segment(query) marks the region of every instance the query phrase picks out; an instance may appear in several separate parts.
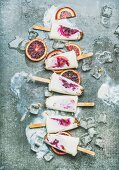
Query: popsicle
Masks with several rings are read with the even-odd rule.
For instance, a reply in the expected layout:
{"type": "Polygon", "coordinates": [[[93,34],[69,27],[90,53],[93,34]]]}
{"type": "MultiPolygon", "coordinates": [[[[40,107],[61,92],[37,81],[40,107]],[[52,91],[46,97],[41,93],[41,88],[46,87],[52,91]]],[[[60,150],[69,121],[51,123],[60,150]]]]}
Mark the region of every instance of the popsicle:
{"type": "Polygon", "coordinates": [[[81,102],[78,103],[78,97],[76,96],[70,96],[68,95],[56,96],[57,95],[53,96],[47,98],[45,103],[47,108],[53,109],[56,110],[64,111],[69,112],[73,112],[75,113],[77,109],[77,106],[93,106],[96,104],[93,102],[83,102],[79,103],[81,102]]]}
{"type": "Polygon", "coordinates": [[[94,156],[95,154],[95,152],[82,148],[78,146],[79,144],[79,138],[77,137],[73,137],[59,134],[59,133],[55,134],[47,134],[44,139],[47,144],[57,149],[72,155],[72,156],[76,156],[78,150],[83,152],[94,156]]]}
{"type": "Polygon", "coordinates": [[[65,116],[47,116],[46,121],[45,123],[40,123],[30,124],[29,127],[30,129],[37,128],[45,127],[46,125],[47,133],[55,133],[63,131],[67,131],[73,129],[74,129],[80,126],[80,124],[79,120],[73,117],[65,116]]]}
{"type": "Polygon", "coordinates": [[[51,39],[66,40],[78,40],[82,39],[83,35],[83,32],[75,26],[65,20],[56,20],[58,21],[54,21],[52,24],[51,28],[46,28],[40,25],[33,25],[33,29],[41,30],[49,32],[49,38],[51,39]]]}
{"type": "Polygon", "coordinates": [[[51,81],[50,79],[47,79],[35,76],[33,76],[29,77],[33,80],[42,82],[50,84],[49,85],[49,91],[52,91],[64,94],[75,95],[79,96],[82,95],[82,94],[84,90],[84,88],[80,85],[76,83],[71,80],[64,77],[55,73],[53,73],[51,77],[51,81]]]}
{"type": "Polygon", "coordinates": [[[45,68],[48,70],[58,70],[63,69],[76,68],[78,67],[78,63],[77,58],[75,51],[72,50],[72,51],[59,54],[52,57],[46,59],[45,62],[45,68]]]}

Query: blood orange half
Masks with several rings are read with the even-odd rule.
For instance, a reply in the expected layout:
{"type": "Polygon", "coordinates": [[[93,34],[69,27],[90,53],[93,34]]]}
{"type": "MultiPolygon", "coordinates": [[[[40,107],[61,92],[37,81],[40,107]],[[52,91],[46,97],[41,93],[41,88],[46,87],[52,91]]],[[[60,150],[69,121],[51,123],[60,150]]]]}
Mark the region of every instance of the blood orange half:
{"type": "MultiPolygon", "coordinates": [[[[52,146],[52,151],[58,155],[65,155],[68,154],[64,152],[57,149],[53,147],[52,146]]],[[[63,135],[70,136],[72,135],[68,132],[61,132],[60,134],[63,135]]]]}
{"type": "Polygon", "coordinates": [[[61,71],[61,75],[73,81],[78,84],[80,84],[80,73],[74,70],[66,70],[62,72],[61,71]]]}
{"type": "Polygon", "coordinates": [[[68,51],[70,51],[74,50],[76,54],[77,58],[78,59],[79,59],[82,52],[81,53],[81,49],[80,46],[74,43],[67,43],[65,46],[68,51]]]}
{"type": "Polygon", "coordinates": [[[63,7],[65,8],[60,8],[57,12],[55,18],[57,20],[69,18],[75,17],[76,15],[75,11],[71,8],[69,7],[63,7]]]}

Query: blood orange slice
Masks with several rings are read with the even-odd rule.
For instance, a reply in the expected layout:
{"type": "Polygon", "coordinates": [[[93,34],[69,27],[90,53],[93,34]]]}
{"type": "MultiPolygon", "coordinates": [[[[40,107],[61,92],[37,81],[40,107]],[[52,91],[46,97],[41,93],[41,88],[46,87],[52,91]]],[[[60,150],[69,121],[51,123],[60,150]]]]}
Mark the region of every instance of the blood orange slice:
{"type": "Polygon", "coordinates": [[[79,59],[82,52],[81,53],[81,49],[80,46],[74,43],[67,43],[65,46],[68,51],[70,51],[74,50],[76,54],[77,58],[78,59],[79,59]]]}
{"type": "Polygon", "coordinates": [[[61,75],[73,81],[78,84],[80,84],[80,73],[74,70],[66,70],[62,72],[61,71],[61,75]]]}
{"type": "Polygon", "coordinates": [[[69,7],[63,7],[65,8],[60,8],[57,12],[55,18],[57,20],[69,18],[75,17],[76,15],[75,11],[71,8],[69,7]]]}
{"type": "Polygon", "coordinates": [[[62,51],[60,50],[55,50],[49,53],[48,54],[46,57],[46,58],[53,57],[55,55],[62,53],[62,51]]]}
{"type": "MultiPolygon", "coordinates": [[[[52,151],[58,155],[65,155],[68,154],[64,152],[57,149],[53,147],[52,146],[52,151]]],[[[72,135],[68,132],[61,132],[60,134],[63,135],[70,136],[72,135]]]]}
{"type": "Polygon", "coordinates": [[[38,38],[31,40],[26,47],[26,51],[25,49],[26,55],[30,60],[35,61],[40,61],[41,60],[46,56],[47,52],[47,48],[46,43],[42,40],[38,38]]]}

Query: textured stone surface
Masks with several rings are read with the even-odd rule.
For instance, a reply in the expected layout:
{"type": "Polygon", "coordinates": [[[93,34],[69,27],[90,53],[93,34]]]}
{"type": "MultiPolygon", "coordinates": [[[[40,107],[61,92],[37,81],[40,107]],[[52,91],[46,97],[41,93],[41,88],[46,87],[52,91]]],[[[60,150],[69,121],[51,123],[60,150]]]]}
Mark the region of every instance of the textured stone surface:
{"type": "MultiPolygon", "coordinates": [[[[74,158],[68,155],[63,157],[55,155],[55,158],[51,162],[47,162],[44,160],[38,160],[35,154],[30,150],[30,146],[25,135],[25,130],[27,123],[27,118],[25,122],[20,122],[21,116],[16,109],[17,101],[10,89],[10,81],[12,76],[17,72],[24,71],[28,73],[34,73],[40,70],[42,70],[41,74],[48,78],[51,73],[45,72],[43,66],[43,62],[33,63],[25,58],[24,53],[20,53],[16,50],[8,48],[8,43],[12,41],[16,35],[25,38],[28,31],[32,24],[42,21],[45,10],[49,8],[52,5],[63,4],[64,0],[55,1],[51,0],[43,0],[45,1],[37,0],[33,1],[19,0],[21,1],[13,0],[0,0],[1,15],[0,20],[1,25],[0,30],[0,52],[1,56],[0,67],[0,79],[2,83],[0,83],[0,97],[1,95],[0,104],[0,150],[1,155],[0,164],[0,169],[11,170],[49,170],[79,170],[77,169],[84,170],[115,170],[119,169],[119,165],[118,161],[119,155],[119,132],[118,128],[119,116],[119,108],[115,106],[114,107],[108,106],[99,99],[97,97],[98,89],[105,80],[106,75],[102,75],[99,80],[94,79],[89,72],[84,73],[81,69],[82,60],[80,61],[78,70],[81,72],[82,84],[85,88],[85,94],[79,99],[82,101],[92,101],[96,102],[95,108],[83,108],[83,117],[86,118],[94,116],[104,111],[107,116],[107,125],[99,125],[96,130],[100,133],[104,143],[104,147],[103,150],[95,146],[93,149],[96,153],[96,156],[94,157],[80,153],[74,158]]],[[[96,65],[95,54],[96,52],[113,51],[114,44],[118,44],[119,39],[114,33],[118,24],[119,8],[119,0],[101,0],[103,1],[95,0],[65,0],[65,4],[73,7],[77,13],[77,18],[75,18],[76,23],[85,33],[84,39],[77,43],[88,51],[93,51],[94,55],[92,58],[92,67],[96,65]],[[107,28],[100,24],[100,15],[102,7],[106,5],[111,7],[113,11],[110,21],[110,26],[107,28]]],[[[103,66],[107,73],[115,83],[119,84],[119,63],[116,59],[114,53],[113,56],[114,62],[103,66]]],[[[79,138],[81,133],[84,133],[85,129],[79,127],[75,132],[79,138]]],[[[46,88],[42,84],[38,85],[41,90],[41,98],[43,95],[42,91],[46,88]]],[[[47,45],[51,48],[53,42],[47,45]]],[[[25,90],[24,90],[22,95],[25,94],[25,90]]],[[[49,52],[53,49],[49,48],[49,52]]]]}

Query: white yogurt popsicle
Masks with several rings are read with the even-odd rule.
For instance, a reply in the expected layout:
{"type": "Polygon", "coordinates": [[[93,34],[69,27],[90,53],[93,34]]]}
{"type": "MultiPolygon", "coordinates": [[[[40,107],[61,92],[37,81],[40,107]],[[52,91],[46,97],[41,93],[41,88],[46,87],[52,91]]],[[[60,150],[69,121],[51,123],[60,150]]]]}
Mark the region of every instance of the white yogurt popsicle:
{"type": "Polygon", "coordinates": [[[49,91],[53,91],[64,94],[75,95],[79,96],[82,95],[83,91],[84,91],[83,87],[76,83],[71,80],[68,79],[62,76],[55,73],[53,73],[51,77],[51,80],[49,84],[49,91]]]}
{"type": "Polygon", "coordinates": [[[75,137],[68,136],[59,134],[47,134],[47,139],[45,139],[45,142],[51,146],[52,146],[57,149],[63,151],[72,155],[73,156],[75,156],[77,153],[78,146],[79,142],[79,138],[75,137]]]}
{"type": "Polygon", "coordinates": [[[81,39],[82,33],[82,31],[80,30],[75,26],[68,22],[64,20],[58,20],[56,21],[55,21],[52,23],[51,30],[49,34],[49,38],[52,39],[57,39],[62,40],[60,39],[65,40],[76,40],[81,39]]]}
{"type": "Polygon", "coordinates": [[[63,111],[69,112],[73,112],[75,113],[77,108],[78,98],[77,96],[73,96],[64,95],[60,96],[52,96],[47,98],[46,101],[46,107],[51,109],[63,111]]]}
{"type": "Polygon", "coordinates": [[[78,67],[78,63],[75,51],[69,51],[71,52],[67,52],[56,55],[45,60],[45,68],[48,70],[58,70],[63,69],[76,68],[78,67]]]}
{"type": "Polygon", "coordinates": [[[47,116],[46,123],[47,133],[56,133],[58,132],[70,130],[76,128],[80,125],[80,123],[76,118],[65,116],[47,116]]]}

